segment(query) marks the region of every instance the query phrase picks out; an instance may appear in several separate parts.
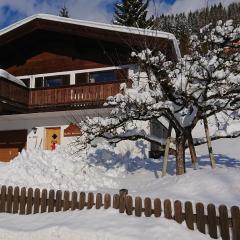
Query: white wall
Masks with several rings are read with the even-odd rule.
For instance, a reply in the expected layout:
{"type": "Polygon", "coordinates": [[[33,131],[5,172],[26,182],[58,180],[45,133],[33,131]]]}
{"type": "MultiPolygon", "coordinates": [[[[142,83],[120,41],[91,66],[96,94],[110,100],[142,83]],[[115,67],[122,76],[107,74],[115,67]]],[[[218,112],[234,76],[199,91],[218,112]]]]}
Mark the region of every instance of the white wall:
{"type": "Polygon", "coordinates": [[[44,149],[45,145],[45,138],[46,128],[53,127],[61,127],[61,144],[66,145],[70,143],[74,138],[68,137],[64,137],[64,130],[68,127],[71,122],[75,123],[75,119],[79,120],[79,121],[87,116],[92,117],[98,115],[104,116],[108,115],[110,109],[92,109],[90,110],[64,111],[60,112],[53,112],[26,114],[12,115],[0,116],[0,131],[15,130],[23,130],[23,129],[28,131],[27,142],[27,148],[30,149],[39,148],[44,149]],[[37,128],[36,134],[35,135],[32,129],[37,128]]]}
{"type": "MultiPolygon", "coordinates": [[[[76,139],[73,137],[64,137],[64,131],[69,125],[73,120],[73,116],[79,121],[87,116],[92,117],[97,115],[106,116],[109,114],[110,109],[93,109],[91,110],[85,110],[62,112],[48,113],[41,113],[27,114],[4,116],[0,116],[0,131],[13,130],[20,130],[25,129],[28,131],[27,142],[27,149],[34,149],[36,148],[45,149],[45,140],[46,128],[53,127],[61,127],[61,145],[66,146],[76,139]],[[33,131],[33,128],[37,128],[36,135],[33,131]]],[[[123,141],[117,144],[117,150],[119,153],[126,152],[133,156],[148,156],[148,152],[150,149],[150,144],[145,141],[141,141],[137,143],[134,141],[123,141]]],[[[135,121],[136,127],[143,129],[149,132],[150,130],[149,122],[145,122],[135,121]]]]}

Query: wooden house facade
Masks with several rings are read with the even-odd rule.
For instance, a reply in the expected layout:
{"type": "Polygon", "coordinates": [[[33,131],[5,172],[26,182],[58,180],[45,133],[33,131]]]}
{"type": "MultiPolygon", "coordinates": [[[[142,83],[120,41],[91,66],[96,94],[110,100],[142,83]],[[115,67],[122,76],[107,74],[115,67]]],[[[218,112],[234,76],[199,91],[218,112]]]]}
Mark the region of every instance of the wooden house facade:
{"type": "Polygon", "coordinates": [[[109,110],[102,106],[107,97],[118,93],[120,84],[129,80],[132,74],[138,72],[138,66],[130,61],[129,57],[132,49],[143,49],[147,46],[157,48],[166,54],[169,59],[178,59],[179,51],[175,37],[171,34],[160,32],[77,20],[42,14],[38,14],[16,23],[0,31],[0,152],[0,161],[8,161],[14,157],[24,148],[39,148],[50,150],[57,144],[67,144],[71,138],[81,133],[71,124],[73,115],[82,118],[99,114],[107,115],[109,110]]]}

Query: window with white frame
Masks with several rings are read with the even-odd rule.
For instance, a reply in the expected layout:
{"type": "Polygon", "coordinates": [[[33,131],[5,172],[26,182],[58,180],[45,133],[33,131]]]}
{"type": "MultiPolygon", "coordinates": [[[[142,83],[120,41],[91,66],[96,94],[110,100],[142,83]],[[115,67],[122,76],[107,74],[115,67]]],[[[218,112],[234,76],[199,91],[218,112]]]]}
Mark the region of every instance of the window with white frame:
{"type": "Polygon", "coordinates": [[[57,75],[55,76],[37,77],[35,79],[35,88],[40,88],[47,87],[45,88],[56,87],[66,86],[70,85],[70,75],[57,75]]]}

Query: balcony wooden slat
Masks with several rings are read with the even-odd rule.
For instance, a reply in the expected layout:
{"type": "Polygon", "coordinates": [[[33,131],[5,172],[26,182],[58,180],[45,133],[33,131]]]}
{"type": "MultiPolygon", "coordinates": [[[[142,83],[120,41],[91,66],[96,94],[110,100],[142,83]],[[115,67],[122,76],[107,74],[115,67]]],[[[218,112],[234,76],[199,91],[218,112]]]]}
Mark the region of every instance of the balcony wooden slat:
{"type": "Polygon", "coordinates": [[[81,107],[101,107],[105,101],[107,97],[117,94],[119,92],[119,88],[122,81],[116,81],[110,82],[98,83],[79,85],[73,85],[55,88],[29,89],[16,84],[5,79],[0,79],[0,99],[4,100],[7,102],[11,102],[25,106],[28,112],[37,111],[45,111],[44,109],[51,110],[49,111],[56,109],[56,107],[63,107],[66,109],[81,107]]]}

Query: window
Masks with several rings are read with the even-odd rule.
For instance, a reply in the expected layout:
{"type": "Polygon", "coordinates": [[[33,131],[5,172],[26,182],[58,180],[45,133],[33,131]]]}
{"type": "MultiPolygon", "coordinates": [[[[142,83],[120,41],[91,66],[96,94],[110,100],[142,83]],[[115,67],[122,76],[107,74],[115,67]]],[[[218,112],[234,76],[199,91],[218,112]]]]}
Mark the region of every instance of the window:
{"type": "Polygon", "coordinates": [[[35,88],[40,88],[44,87],[43,77],[39,77],[35,78],[35,88]]]}
{"type": "Polygon", "coordinates": [[[56,76],[44,77],[44,87],[58,87],[63,86],[70,85],[70,75],[59,75],[61,76],[56,76]]]}
{"type": "Polygon", "coordinates": [[[108,71],[101,71],[86,73],[79,73],[75,75],[76,84],[78,85],[82,84],[91,83],[108,82],[118,80],[120,80],[120,78],[123,78],[123,75],[121,74],[122,70],[110,70],[108,71]]]}
{"type": "Polygon", "coordinates": [[[24,79],[20,79],[29,89],[30,86],[30,78],[26,78],[24,79]]]}
{"type": "Polygon", "coordinates": [[[70,75],[61,75],[59,76],[55,76],[43,77],[39,77],[35,78],[35,88],[40,88],[47,87],[45,88],[52,87],[57,87],[70,85],[70,75]]]}
{"type": "Polygon", "coordinates": [[[116,75],[114,70],[112,71],[105,71],[97,72],[93,72],[89,74],[89,82],[92,83],[105,82],[112,81],[116,80],[116,75]]]}
{"type": "Polygon", "coordinates": [[[75,75],[75,77],[76,85],[85,84],[89,82],[88,79],[89,81],[89,73],[79,73],[75,75]]]}

